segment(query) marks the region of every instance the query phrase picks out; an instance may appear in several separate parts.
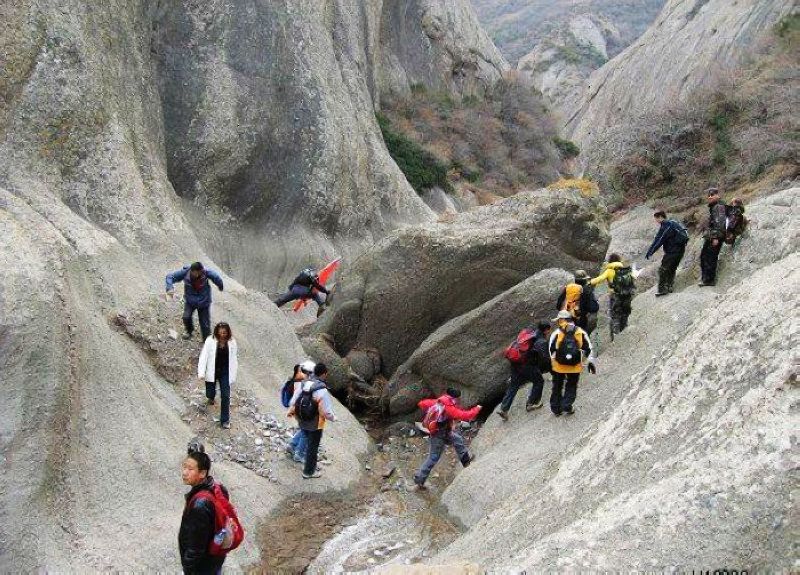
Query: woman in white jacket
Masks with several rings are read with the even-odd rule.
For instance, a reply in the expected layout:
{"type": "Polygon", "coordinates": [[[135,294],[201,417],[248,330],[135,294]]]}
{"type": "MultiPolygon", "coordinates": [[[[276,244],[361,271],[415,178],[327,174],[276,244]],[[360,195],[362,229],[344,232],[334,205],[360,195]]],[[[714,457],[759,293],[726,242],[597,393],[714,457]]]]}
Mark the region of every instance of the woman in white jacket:
{"type": "Polygon", "coordinates": [[[238,369],[237,344],[227,323],[221,322],[214,327],[213,335],[207,338],[201,352],[198,364],[198,378],[205,380],[207,401],[208,405],[215,405],[216,385],[219,382],[221,401],[220,424],[225,429],[230,429],[230,387],[235,383],[238,369]]]}

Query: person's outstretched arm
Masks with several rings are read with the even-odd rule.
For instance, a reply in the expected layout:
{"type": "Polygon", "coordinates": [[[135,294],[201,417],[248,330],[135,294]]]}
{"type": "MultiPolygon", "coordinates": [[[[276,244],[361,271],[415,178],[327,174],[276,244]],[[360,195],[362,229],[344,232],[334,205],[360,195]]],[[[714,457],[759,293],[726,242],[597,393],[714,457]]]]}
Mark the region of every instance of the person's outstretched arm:
{"type": "Polygon", "coordinates": [[[669,230],[669,224],[665,221],[660,224],[659,230],[646,254],[645,258],[648,259],[653,256],[658,249],[663,245],[664,241],[669,230]]]}
{"type": "Polygon", "coordinates": [[[220,275],[216,272],[207,268],[206,272],[208,279],[212,281],[217,287],[219,291],[223,291],[223,281],[220,275]]]}
{"type": "Polygon", "coordinates": [[[177,282],[183,281],[189,269],[188,266],[177,271],[167,274],[165,280],[165,290],[169,293],[174,291],[174,284],[177,282]]]}

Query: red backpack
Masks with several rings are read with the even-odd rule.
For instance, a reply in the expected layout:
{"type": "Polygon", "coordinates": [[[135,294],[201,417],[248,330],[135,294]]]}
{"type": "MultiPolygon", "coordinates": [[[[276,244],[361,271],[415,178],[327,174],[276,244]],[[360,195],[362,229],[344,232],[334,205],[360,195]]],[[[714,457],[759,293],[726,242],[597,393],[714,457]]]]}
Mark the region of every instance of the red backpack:
{"type": "Polygon", "coordinates": [[[445,415],[445,407],[443,403],[438,401],[427,409],[424,415],[422,424],[429,433],[429,434],[433,435],[437,433],[440,427],[447,419],[445,415]]]}
{"type": "Polygon", "coordinates": [[[214,537],[209,545],[208,553],[213,556],[224,556],[241,545],[244,538],[244,530],[238,518],[237,512],[226,496],[218,482],[213,483],[213,493],[207,490],[200,490],[187,505],[192,505],[197,499],[206,499],[213,503],[215,514],[214,537]]]}
{"type": "Polygon", "coordinates": [[[524,328],[518,335],[512,344],[506,348],[504,355],[507,360],[514,364],[524,363],[525,359],[525,355],[530,351],[531,345],[535,336],[535,330],[528,328],[524,328]]]}

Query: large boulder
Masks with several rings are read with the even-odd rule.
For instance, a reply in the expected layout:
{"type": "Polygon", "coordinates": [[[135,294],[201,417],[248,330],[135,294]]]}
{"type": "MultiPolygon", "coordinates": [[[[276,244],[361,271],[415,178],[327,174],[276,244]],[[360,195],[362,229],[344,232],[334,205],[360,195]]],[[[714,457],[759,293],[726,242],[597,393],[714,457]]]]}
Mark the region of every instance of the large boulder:
{"type": "Polygon", "coordinates": [[[408,413],[416,409],[417,402],[422,398],[440,394],[448,385],[462,389],[462,402],[466,405],[483,404],[498,400],[503,393],[510,366],[503,356],[504,350],[522,328],[542,320],[550,320],[555,313],[557,298],[560,290],[573,276],[564,270],[545,269],[473,310],[446,323],[429,336],[404,364],[397,369],[385,391],[384,399],[392,416],[408,413]]]}
{"type": "Polygon", "coordinates": [[[337,351],[342,357],[354,346],[378,349],[383,359],[385,374],[392,374],[431,333],[444,323],[473,309],[543,269],[557,267],[570,269],[597,267],[604,256],[609,239],[605,212],[596,198],[586,197],[576,190],[545,190],[521,193],[498,203],[459,214],[450,221],[405,228],[394,233],[359,258],[340,278],[332,309],[325,313],[315,329],[332,337],[337,351]]]}

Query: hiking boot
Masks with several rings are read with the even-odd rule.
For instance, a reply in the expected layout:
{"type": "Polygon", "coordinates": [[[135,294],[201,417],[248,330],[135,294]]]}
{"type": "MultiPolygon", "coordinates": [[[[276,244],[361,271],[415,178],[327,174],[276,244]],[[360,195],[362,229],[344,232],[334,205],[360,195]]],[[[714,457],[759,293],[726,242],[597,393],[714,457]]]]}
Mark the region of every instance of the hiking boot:
{"type": "Polygon", "coordinates": [[[570,406],[570,407],[565,409],[564,412],[565,415],[571,415],[575,413],[575,412],[574,408],[570,406]]]}
{"type": "Polygon", "coordinates": [[[206,400],[206,404],[207,406],[211,406],[215,405],[215,401],[216,400],[207,398],[206,400]]]}
{"type": "Polygon", "coordinates": [[[539,402],[531,404],[526,404],[526,412],[530,412],[540,408],[543,406],[543,402],[539,401],[539,402]]]}
{"type": "Polygon", "coordinates": [[[562,416],[562,412],[553,412],[554,416],[556,417],[560,417],[562,416]]]}
{"type": "Polygon", "coordinates": [[[465,457],[460,460],[461,463],[463,467],[467,467],[473,462],[475,458],[474,456],[470,454],[466,454],[465,457]]]}
{"type": "Polygon", "coordinates": [[[224,422],[220,424],[223,429],[230,429],[231,427],[231,426],[230,422],[224,422]]]}
{"type": "Polygon", "coordinates": [[[424,482],[419,482],[416,477],[415,479],[413,480],[415,485],[418,490],[427,490],[427,486],[424,485],[424,482]]]}
{"type": "Polygon", "coordinates": [[[508,421],[508,413],[505,411],[501,409],[497,411],[498,416],[504,420],[504,421],[508,421]]]}
{"type": "Polygon", "coordinates": [[[302,476],[305,479],[309,479],[320,478],[322,475],[321,471],[317,469],[310,475],[305,474],[307,473],[303,473],[302,476]]]}

